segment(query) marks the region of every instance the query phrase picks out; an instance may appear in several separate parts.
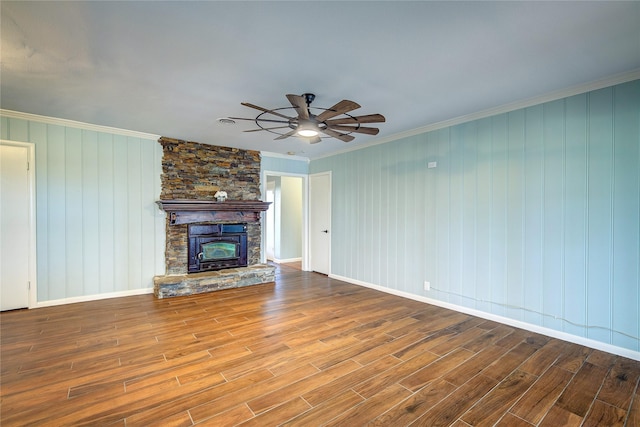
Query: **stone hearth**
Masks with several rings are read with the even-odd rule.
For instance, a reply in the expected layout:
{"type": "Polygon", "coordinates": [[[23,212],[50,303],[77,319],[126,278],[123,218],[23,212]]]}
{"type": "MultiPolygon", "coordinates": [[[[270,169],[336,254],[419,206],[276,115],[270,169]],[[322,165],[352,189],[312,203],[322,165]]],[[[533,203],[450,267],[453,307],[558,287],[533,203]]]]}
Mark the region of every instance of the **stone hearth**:
{"type": "Polygon", "coordinates": [[[275,281],[275,271],[274,267],[261,264],[257,264],[249,267],[235,268],[209,272],[178,275],[157,276],[154,280],[154,293],[157,298],[173,297],[178,296],[190,295],[227,289],[267,283],[275,281]]]}

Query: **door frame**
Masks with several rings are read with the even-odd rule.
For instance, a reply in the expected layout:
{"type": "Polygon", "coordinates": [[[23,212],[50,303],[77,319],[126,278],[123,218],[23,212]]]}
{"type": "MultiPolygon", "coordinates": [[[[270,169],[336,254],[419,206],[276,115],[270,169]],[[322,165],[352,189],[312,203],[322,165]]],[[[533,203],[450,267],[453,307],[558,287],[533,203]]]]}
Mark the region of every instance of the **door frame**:
{"type": "Polygon", "coordinates": [[[0,139],[0,145],[23,147],[27,149],[28,163],[29,206],[28,225],[29,229],[28,244],[29,248],[28,272],[29,279],[28,298],[28,309],[37,307],[37,251],[36,244],[37,240],[36,231],[36,179],[35,172],[36,168],[35,157],[35,143],[30,143],[0,139]]]}
{"type": "MultiPolygon", "coordinates": [[[[332,271],[331,269],[332,265],[331,263],[332,231],[333,233],[332,226],[332,171],[330,170],[328,171],[320,172],[309,175],[309,182],[312,177],[316,177],[326,175],[328,178],[328,202],[327,200],[329,214],[328,221],[328,228],[330,231],[328,235],[329,242],[328,243],[328,261],[328,275],[330,276],[332,271]]],[[[309,271],[311,271],[311,266],[309,262],[309,271]]],[[[313,197],[310,190],[310,198],[313,197]]],[[[310,236],[309,238],[309,246],[310,244],[310,236]]]]}
{"type": "MultiPolygon", "coordinates": [[[[266,195],[267,178],[270,176],[275,177],[291,177],[302,178],[302,252],[302,265],[301,267],[303,271],[309,271],[309,240],[308,236],[309,232],[308,215],[308,185],[309,180],[307,174],[301,174],[264,170],[262,173],[260,186],[261,194],[266,195]]],[[[261,212],[261,224],[264,225],[261,229],[261,246],[260,263],[266,263],[266,212],[261,212]]]]}

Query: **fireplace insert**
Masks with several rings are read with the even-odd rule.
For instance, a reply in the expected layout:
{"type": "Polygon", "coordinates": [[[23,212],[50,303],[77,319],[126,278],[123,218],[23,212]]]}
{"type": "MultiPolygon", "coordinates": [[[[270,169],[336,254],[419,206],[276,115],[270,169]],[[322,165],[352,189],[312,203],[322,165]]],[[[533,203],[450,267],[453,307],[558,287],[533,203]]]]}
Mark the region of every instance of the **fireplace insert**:
{"type": "Polygon", "coordinates": [[[247,223],[237,223],[235,224],[189,224],[188,229],[188,272],[191,273],[218,270],[230,268],[247,266],[247,223]]]}

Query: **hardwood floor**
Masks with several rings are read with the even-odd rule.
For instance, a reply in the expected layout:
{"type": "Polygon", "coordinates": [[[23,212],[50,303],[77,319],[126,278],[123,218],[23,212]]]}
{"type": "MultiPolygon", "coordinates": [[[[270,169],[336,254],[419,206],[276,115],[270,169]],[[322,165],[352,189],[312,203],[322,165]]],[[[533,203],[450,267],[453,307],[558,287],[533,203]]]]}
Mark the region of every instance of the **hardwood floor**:
{"type": "Polygon", "coordinates": [[[271,426],[275,425],[344,426],[378,425],[383,426],[486,426],[640,426],[639,362],[489,321],[304,272],[283,265],[277,267],[277,283],[194,296],[158,300],[146,295],[12,312],[1,313],[1,423],[2,427],[31,425],[209,426],[271,426]]]}

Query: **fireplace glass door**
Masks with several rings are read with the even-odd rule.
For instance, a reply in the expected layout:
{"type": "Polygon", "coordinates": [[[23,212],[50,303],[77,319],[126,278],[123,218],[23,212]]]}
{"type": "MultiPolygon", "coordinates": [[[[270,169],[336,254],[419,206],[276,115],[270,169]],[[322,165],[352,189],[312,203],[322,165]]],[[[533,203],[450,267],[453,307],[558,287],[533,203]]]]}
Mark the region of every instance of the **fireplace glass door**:
{"type": "Polygon", "coordinates": [[[205,243],[201,243],[201,251],[198,255],[198,257],[201,262],[205,262],[218,260],[233,259],[238,258],[240,246],[239,244],[240,243],[225,241],[216,241],[205,243]]]}
{"type": "Polygon", "coordinates": [[[188,272],[191,273],[247,266],[247,241],[246,224],[190,224],[188,230],[188,255],[189,259],[188,272]]]}

